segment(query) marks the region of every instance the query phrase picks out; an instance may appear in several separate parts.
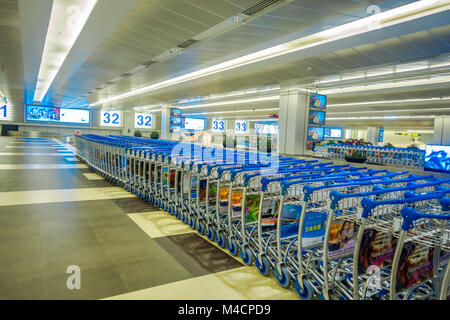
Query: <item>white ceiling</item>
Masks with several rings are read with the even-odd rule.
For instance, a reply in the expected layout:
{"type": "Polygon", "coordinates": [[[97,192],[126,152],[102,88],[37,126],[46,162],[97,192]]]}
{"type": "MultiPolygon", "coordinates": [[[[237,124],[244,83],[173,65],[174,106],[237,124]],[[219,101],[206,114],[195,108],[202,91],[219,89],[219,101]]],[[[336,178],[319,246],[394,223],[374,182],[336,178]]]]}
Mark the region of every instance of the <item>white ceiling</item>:
{"type": "MultiPolygon", "coordinates": [[[[272,6],[252,16],[242,15],[245,11],[263,0],[115,0],[115,6],[110,6],[107,0],[99,0],[97,5],[52,85],[46,100],[47,104],[77,107],[190,72],[281,43],[366,17],[369,5],[378,5],[382,12],[415,1],[409,0],[366,1],[358,0],[294,0],[278,1],[272,6]],[[237,15],[244,18],[244,22],[212,38],[200,41],[182,50],[182,54],[175,53],[165,60],[160,57],[187,41],[237,15]]],[[[415,61],[433,62],[438,61],[450,62],[450,11],[425,18],[309,49],[173,86],[98,106],[108,108],[122,108],[153,104],[171,104],[182,99],[272,85],[279,85],[293,80],[303,87],[318,90],[378,81],[388,81],[446,74],[450,75],[450,67],[445,67],[385,75],[373,78],[362,78],[317,85],[319,79],[355,74],[415,61]]],[[[1,73],[0,90],[17,106],[31,102],[40,59],[51,7],[51,0],[0,0],[1,73]]],[[[328,105],[357,102],[450,96],[450,82],[438,84],[328,95],[328,105]]],[[[393,115],[437,114],[450,114],[450,101],[436,103],[432,102],[357,106],[358,110],[369,116],[380,115],[380,110],[393,115]]],[[[190,109],[189,113],[277,108],[278,102],[272,101],[190,109]]],[[[433,119],[398,120],[393,120],[393,126],[419,125],[429,127],[433,119]]],[[[352,106],[329,107],[329,117],[344,117],[355,110],[352,106]]],[[[265,117],[276,110],[241,112],[241,116],[265,117]]],[[[363,124],[379,124],[383,120],[374,120],[363,124]]],[[[355,125],[353,120],[344,123],[355,125]]]]}

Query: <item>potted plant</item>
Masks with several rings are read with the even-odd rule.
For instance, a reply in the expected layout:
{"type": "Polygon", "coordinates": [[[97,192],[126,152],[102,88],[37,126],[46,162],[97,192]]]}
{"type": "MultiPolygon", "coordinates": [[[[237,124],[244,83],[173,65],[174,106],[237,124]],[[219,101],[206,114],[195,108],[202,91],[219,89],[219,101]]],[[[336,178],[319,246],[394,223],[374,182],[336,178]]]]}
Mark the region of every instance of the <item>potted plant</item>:
{"type": "MultiPolygon", "coordinates": [[[[225,135],[223,135],[223,147],[226,148],[227,146],[227,136],[225,135]]],[[[237,144],[237,140],[235,136],[234,138],[234,142],[233,147],[236,147],[237,144]]],[[[230,136],[229,138],[231,138],[230,136]]]]}
{"type": "Polygon", "coordinates": [[[138,130],[135,130],[134,132],[134,136],[137,137],[142,137],[142,133],[138,130]]]}
{"type": "Polygon", "coordinates": [[[349,162],[362,163],[364,163],[367,159],[368,158],[364,156],[359,153],[359,152],[355,150],[356,151],[352,151],[351,154],[346,154],[345,156],[345,160],[349,162]]]}
{"type": "Polygon", "coordinates": [[[393,147],[395,146],[391,143],[389,142],[385,144],[384,147],[393,147]]]}
{"type": "Polygon", "coordinates": [[[406,147],[409,149],[420,149],[419,144],[415,142],[413,142],[406,147]]]}
{"type": "Polygon", "coordinates": [[[152,139],[159,139],[159,137],[160,135],[158,131],[155,130],[151,132],[150,137],[152,139]]]}

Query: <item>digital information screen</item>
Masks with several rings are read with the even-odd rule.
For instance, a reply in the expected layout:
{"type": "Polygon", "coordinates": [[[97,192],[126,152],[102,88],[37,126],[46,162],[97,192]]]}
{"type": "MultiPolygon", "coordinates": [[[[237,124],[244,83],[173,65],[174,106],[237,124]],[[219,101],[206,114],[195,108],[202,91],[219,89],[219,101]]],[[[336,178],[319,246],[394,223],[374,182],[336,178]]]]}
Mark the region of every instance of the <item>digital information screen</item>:
{"type": "Polygon", "coordinates": [[[226,124],[225,120],[221,119],[214,119],[212,120],[212,124],[211,131],[214,133],[220,133],[224,132],[226,128],[226,124]]]}
{"type": "Polygon", "coordinates": [[[0,103],[0,121],[12,121],[12,106],[7,104],[8,103],[0,103]]]}
{"type": "Polygon", "coordinates": [[[324,130],[324,138],[335,139],[341,139],[343,135],[343,129],[341,128],[325,127],[324,130]]]}
{"type": "Polygon", "coordinates": [[[101,114],[100,126],[117,127],[122,127],[123,125],[122,112],[120,111],[102,111],[101,114]]]}
{"type": "Polygon", "coordinates": [[[25,112],[25,120],[32,122],[49,122],[60,123],[77,124],[81,124],[90,125],[90,110],[70,109],[60,108],[54,107],[34,105],[26,105],[25,112]]]}
{"type": "Polygon", "coordinates": [[[152,114],[148,113],[135,113],[135,125],[134,123],[135,128],[149,129],[152,128],[152,114]]]}
{"type": "Polygon", "coordinates": [[[310,108],[315,108],[326,109],[326,102],[327,98],[325,95],[313,94],[310,97],[310,108]]]}
{"type": "Polygon", "coordinates": [[[184,129],[197,131],[201,131],[205,130],[205,119],[187,118],[185,118],[184,121],[184,129]]]}
{"type": "Polygon", "coordinates": [[[325,115],[326,115],[324,111],[317,111],[311,110],[309,113],[309,124],[316,125],[324,125],[325,123],[325,115]]]}
{"type": "Polygon", "coordinates": [[[257,134],[264,134],[273,135],[277,135],[279,131],[279,127],[277,122],[269,121],[261,121],[255,123],[255,130],[257,134]]]}
{"type": "Polygon", "coordinates": [[[308,135],[307,140],[310,141],[323,141],[324,139],[324,128],[322,127],[309,127],[308,130],[308,135]]]}
{"type": "Polygon", "coordinates": [[[248,132],[248,128],[247,121],[243,120],[235,120],[235,133],[244,134],[248,132]]]}
{"type": "Polygon", "coordinates": [[[89,110],[69,109],[60,109],[60,122],[68,123],[72,123],[89,124],[90,122],[90,112],[89,110]]]}
{"type": "Polygon", "coordinates": [[[435,171],[439,172],[450,173],[450,146],[440,145],[426,145],[425,154],[425,160],[424,169],[427,171],[435,171]]]}

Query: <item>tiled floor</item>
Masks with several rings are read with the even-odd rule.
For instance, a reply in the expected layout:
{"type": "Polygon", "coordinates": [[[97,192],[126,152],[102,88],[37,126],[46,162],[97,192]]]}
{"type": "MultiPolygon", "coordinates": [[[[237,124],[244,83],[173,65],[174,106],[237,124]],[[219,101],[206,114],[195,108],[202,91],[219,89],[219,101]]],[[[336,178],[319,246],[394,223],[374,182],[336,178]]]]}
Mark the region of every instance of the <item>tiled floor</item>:
{"type": "Polygon", "coordinates": [[[84,164],[74,161],[70,146],[65,146],[54,139],[32,139],[0,137],[0,299],[235,299],[298,299],[295,291],[282,289],[273,278],[261,276],[255,267],[245,267],[242,262],[195,232],[178,220],[106,181],[97,175],[90,172],[84,164]],[[66,283],[69,275],[66,271],[72,264],[81,268],[81,290],[69,290],[66,283]]]}

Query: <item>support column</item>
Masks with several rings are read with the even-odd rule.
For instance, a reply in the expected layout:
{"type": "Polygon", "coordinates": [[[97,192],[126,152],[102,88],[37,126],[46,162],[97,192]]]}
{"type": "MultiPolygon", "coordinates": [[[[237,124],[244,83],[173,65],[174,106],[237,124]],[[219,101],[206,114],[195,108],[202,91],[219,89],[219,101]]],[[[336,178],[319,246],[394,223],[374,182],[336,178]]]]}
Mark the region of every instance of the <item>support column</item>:
{"type": "Polygon", "coordinates": [[[434,132],[433,137],[432,144],[446,145],[450,145],[450,116],[436,116],[434,120],[434,132]]]}
{"type": "Polygon", "coordinates": [[[170,140],[171,136],[169,131],[170,123],[170,108],[166,106],[164,106],[162,107],[161,116],[161,126],[160,124],[161,132],[161,139],[168,140],[170,140]]]}
{"type": "Polygon", "coordinates": [[[298,89],[288,88],[281,88],[280,92],[279,111],[279,141],[278,152],[283,154],[294,155],[303,155],[307,153],[306,138],[308,126],[308,94],[298,89]]]}
{"type": "Polygon", "coordinates": [[[123,120],[122,135],[125,136],[134,136],[134,112],[132,111],[124,111],[122,112],[123,120]]]}
{"type": "Polygon", "coordinates": [[[380,128],[374,127],[367,127],[367,141],[371,143],[373,144],[371,145],[377,146],[378,144],[378,129],[380,128]]]}

